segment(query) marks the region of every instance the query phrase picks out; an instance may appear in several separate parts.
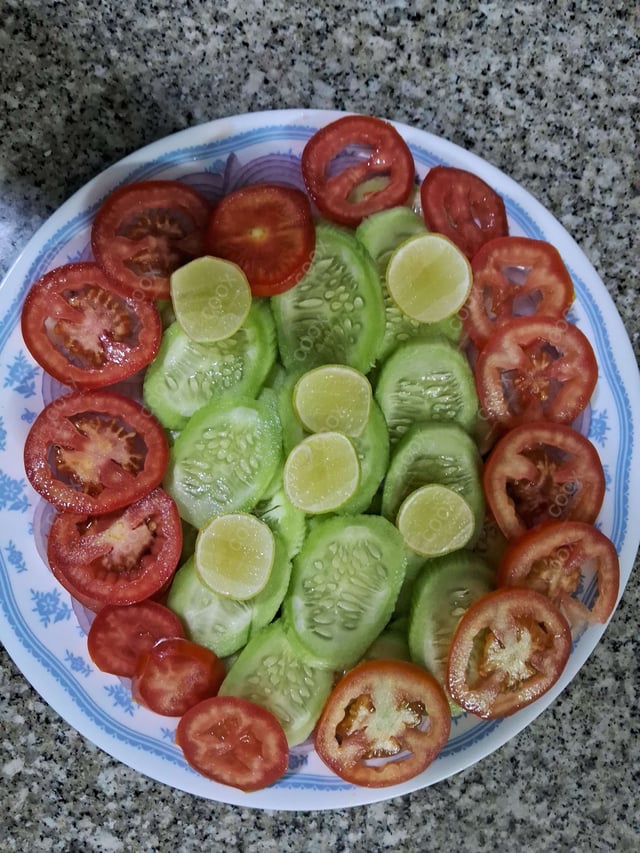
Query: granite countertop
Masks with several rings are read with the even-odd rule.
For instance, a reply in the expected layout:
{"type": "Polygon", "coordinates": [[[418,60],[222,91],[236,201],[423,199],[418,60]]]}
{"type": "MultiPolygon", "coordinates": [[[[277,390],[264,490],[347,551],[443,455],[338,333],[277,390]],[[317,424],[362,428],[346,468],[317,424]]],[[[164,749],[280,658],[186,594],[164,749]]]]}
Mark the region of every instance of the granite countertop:
{"type": "MultiPolygon", "coordinates": [[[[0,272],[3,276],[22,247],[49,215],[88,179],[124,155],[168,133],[228,114],[285,107],[335,108],[387,116],[441,135],[485,158],[519,182],[558,218],[583,248],[616,303],[638,358],[640,354],[637,223],[640,218],[640,176],[638,170],[640,22],[637,4],[629,2],[471,2],[303,4],[294,0],[207,3],[154,0],[62,3],[57,0],[3,0],[0,38],[0,272]]],[[[378,804],[330,812],[300,813],[259,812],[198,799],[156,782],[115,761],[72,729],[31,688],[3,650],[0,656],[0,846],[6,851],[194,851],[203,849],[317,851],[428,850],[623,851],[640,845],[637,793],[640,752],[638,745],[638,571],[634,572],[604,638],[567,690],[526,730],[478,764],[426,790],[378,804]]]]}

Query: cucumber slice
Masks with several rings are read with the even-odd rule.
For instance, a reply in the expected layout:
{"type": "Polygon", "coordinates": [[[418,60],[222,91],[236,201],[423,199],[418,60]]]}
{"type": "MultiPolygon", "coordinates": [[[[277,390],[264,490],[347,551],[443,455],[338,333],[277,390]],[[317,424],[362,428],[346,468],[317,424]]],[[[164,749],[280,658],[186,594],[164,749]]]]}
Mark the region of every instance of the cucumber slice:
{"type": "Polygon", "coordinates": [[[167,599],[167,606],[179,616],[190,639],[208,648],[220,657],[227,657],[244,647],[251,637],[274,618],[281,604],[288,587],[291,571],[291,563],[285,543],[275,535],[276,549],[273,567],[266,585],[255,597],[241,601],[217,594],[203,583],[195,569],[195,560],[191,558],[179,568],[174,577],[167,599]]]}
{"type": "Polygon", "coordinates": [[[394,620],[386,627],[365,653],[364,659],[390,659],[411,661],[411,657],[408,642],[408,617],[403,617],[394,620]]]}
{"type": "Polygon", "coordinates": [[[315,664],[302,653],[298,646],[290,637],[281,620],[277,620],[255,634],[232,665],[219,690],[219,695],[230,695],[242,697],[266,708],[274,714],[282,725],[290,747],[303,742],[312,732],[333,685],[333,671],[315,664]]]}
{"type": "Polygon", "coordinates": [[[477,598],[493,589],[495,585],[495,573],[481,557],[465,549],[432,560],[428,560],[415,584],[409,620],[408,643],[412,660],[430,671],[448,693],[446,686],[447,659],[453,634],[463,613],[477,598]]]}
{"type": "Polygon", "coordinates": [[[350,667],[358,660],[389,621],[404,576],[406,561],[402,539],[394,526],[380,516],[335,516],[313,525],[302,548],[295,559],[290,586],[283,607],[284,617],[302,646],[320,663],[332,668],[350,667]]]}
{"type": "Polygon", "coordinates": [[[455,421],[471,434],[477,421],[479,405],[473,373],[466,358],[458,348],[446,340],[423,340],[410,342],[400,345],[383,366],[378,379],[375,396],[386,418],[392,448],[413,424],[431,421],[455,421]]]}
{"type": "Polygon", "coordinates": [[[400,441],[393,453],[383,488],[382,513],[388,520],[395,521],[400,505],[411,492],[426,484],[439,483],[460,493],[469,503],[475,518],[475,531],[469,546],[471,546],[481,531],[484,519],[485,503],[481,480],[481,458],[475,443],[465,430],[457,424],[430,422],[412,427],[400,441]]]}
{"type": "Polygon", "coordinates": [[[456,316],[434,323],[420,323],[406,316],[395,303],[390,294],[386,284],[386,269],[391,255],[395,249],[411,237],[426,233],[427,229],[422,218],[409,207],[397,207],[376,213],[364,220],[356,230],[356,237],[365,247],[373,258],[380,278],[385,312],[385,328],[384,335],[378,355],[380,361],[385,361],[397,347],[401,343],[414,339],[434,339],[445,338],[457,344],[461,337],[462,325],[460,319],[456,316]]]}
{"type": "Polygon", "coordinates": [[[378,405],[372,400],[368,421],[362,434],[352,439],[357,453],[360,465],[360,481],[356,492],[340,510],[340,514],[355,514],[362,513],[370,507],[373,499],[384,478],[389,463],[389,439],[386,421],[378,405]]]}
{"type": "Polygon", "coordinates": [[[371,258],[351,232],[333,225],[321,223],[316,226],[316,245],[314,257],[308,272],[294,288],[271,299],[281,359],[286,369],[297,376],[313,367],[328,363],[346,363],[366,374],[375,362],[384,330],[384,307],[378,274],[371,258]]]}
{"type": "Polygon", "coordinates": [[[238,397],[219,401],[214,400],[196,412],[179,435],[170,451],[164,486],[177,503],[181,517],[201,529],[212,516],[226,512],[250,511],[264,495],[271,483],[282,460],[282,444],[280,422],[269,404],[249,398],[238,397]]]}
{"type": "Polygon", "coordinates": [[[213,399],[220,399],[231,394],[237,395],[256,396],[274,363],[276,354],[275,329],[268,302],[253,301],[249,314],[240,329],[229,338],[212,343],[197,343],[189,338],[176,321],[164,333],[159,352],[146,371],[143,389],[144,402],[166,428],[180,430],[197,410],[213,399]]]}
{"type": "Polygon", "coordinates": [[[254,508],[253,513],[270,527],[273,532],[281,537],[286,546],[289,557],[295,556],[299,551],[305,539],[307,527],[305,514],[290,502],[282,486],[282,477],[280,471],[279,485],[275,492],[262,500],[254,508]]]}

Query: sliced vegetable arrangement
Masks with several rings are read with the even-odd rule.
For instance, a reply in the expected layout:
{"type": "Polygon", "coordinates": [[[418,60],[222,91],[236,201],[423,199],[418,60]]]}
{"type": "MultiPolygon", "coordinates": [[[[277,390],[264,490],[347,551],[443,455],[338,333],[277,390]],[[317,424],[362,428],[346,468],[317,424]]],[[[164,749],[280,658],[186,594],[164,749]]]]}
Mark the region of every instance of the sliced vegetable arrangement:
{"type": "Polygon", "coordinates": [[[22,332],[34,359],[71,390],[51,402],[35,420],[25,444],[25,469],[32,486],[57,510],[48,537],[49,568],[67,591],[93,613],[87,650],[98,668],[129,681],[135,701],[157,713],[178,719],[176,739],[188,763],[204,776],[249,792],[274,783],[287,770],[288,750],[311,737],[321,761],[348,782],[375,787],[398,784],[425,770],[447,742],[452,714],[468,713],[487,719],[513,714],[555,685],[570,654],[572,631],[609,618],[618,599],[618,559],[612,543],[594,526],[604,495],[604,472],[594,446],[574,427],[596,386],[597,366],[589,341],[565,316],[573,298],[572,280],[553,246],[509,234],[503,199],[483,181],[466,171],[437,165],[418,183],[410,150],[394,126],[372,117],[345,116],[312,135],[301,157],[306,192],[276,183],[247,184],[213,205],[180,181],[151,181],[124,186],[105,199],[91,231],[94,262],[58,267],[34,284],[23,309],[22,332]],[[141,400],[131,400],[112,387],[140,373],[141,400]],[[595,581],[598,596],[589,607],[579,599],[583,585],[595,581]],[[498,549],[483,548],[489,527],[499,530],[498,549]]]}

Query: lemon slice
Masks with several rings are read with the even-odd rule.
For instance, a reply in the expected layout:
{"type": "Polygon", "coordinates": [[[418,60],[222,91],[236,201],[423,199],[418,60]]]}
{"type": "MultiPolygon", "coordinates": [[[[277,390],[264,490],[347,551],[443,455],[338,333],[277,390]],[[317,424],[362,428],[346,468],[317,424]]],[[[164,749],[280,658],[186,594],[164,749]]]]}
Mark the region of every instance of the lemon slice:
{"type": "Polygon", "coordinates": [[[216,517],[203,528],[198,535],[195,548],[195,562],[196,572],[207,586],[218,594],[239,600],[246,600],[258,594],[266,585],[273,566],[275,551],[275,541],[271,529],[256,517],[246,513],[233,513],[216,517]]]}
{"type": "Polygon", "coordinates": [[[475,521],[473,511],[465,499],[456,491],[438,484],[428,484],[409,494],[400,507],[396,520],[396,524],[406,543],[412,550],[423,556],[432,557],[440,556],[462,548],[468,543],[474,533],[475,521]]]}
{"type": "Polygon", "coordinates": [[[246,318],[251,305],[251,290],[246,276],[239,266],[227,260],[210,256],[202,256],[177,269],[171,276],[170,284],[172,301],[176,319],[189,337],[198,343],[210,343],[230,337],[238,330],[246,318]]]}
{"type": "Polygon", "coordinates": [[[351,437],[357,437],[362,433],[368,421],[372,397],[372,390],[368,379],[359,371],[346,365],[338,364],[329,364],[318,367],[307,372],[297,381],[293,391],[293,404],[297,415],[304,426],[312,433],[332,431],[339,432],[351,437]]]}
{"type": "Polygon", "coordinates": [[[436,233],[427,233],[410,239],[395,250],[390,258],[386,273],[387,287],[392,298],[405,315],[424,324],[438,322],[454,315],[466,301],[472,285],[472,271],[466,256],[448,238],[436,233]]]}
{"type": "Polygon", "coordinates": [[[341,432],[323,432],[313,434],[305,438],[292,449],[287,458],[284,468],[284,487],[288,498],[295,506],[307,513],[316,514],[329,512],[339,509],[356,493],[360,478],[360,466],[356,450],[350,439],[341,432]]]}

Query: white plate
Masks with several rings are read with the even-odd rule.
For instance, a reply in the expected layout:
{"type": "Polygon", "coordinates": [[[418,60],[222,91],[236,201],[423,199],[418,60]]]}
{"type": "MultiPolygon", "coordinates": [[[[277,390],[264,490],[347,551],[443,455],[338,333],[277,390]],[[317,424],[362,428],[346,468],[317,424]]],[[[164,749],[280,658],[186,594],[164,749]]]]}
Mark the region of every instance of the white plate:
{"type": "MultiPolygon", "coordinates": [[[[23,443],[31,422],[42,407],[42,374],[25,349],[19,322],[22,300],[31,283],[51,267],[88,256],[90,222],[102,198],[119,184],[141,179],[182,177],[204,172],[229,174],[250,160],[267,153],[299,154],[312,132],[340,113],[292,110],[250,114],[208,123],[176,134],[144,148],[112,166],[80,190],[55,213],[33,237],[5,279],[0,290],[0,542],[0,638],[21,671],[46,700],[67,722],[113,757],[166,784],[213,800],[258,808],[296,810],[346,807],[394,797],[432,784],[484,758],[529,724],[571,681],[601,637],[604,627],[591,627],[576,641],[568,666],[556,686],[533,705],[505,720],[481,723],[466,716],[453,722],[451,738],[442,754],[424,774],[402,785],[381,790],[356,788],[331,775],[309,749],[293,750],[287,775],[270,789],[248,795],[208,781],[188,768],[174,743],[175,719],[159,717],[134,704],[122,682],[97,670],[87,655],[85,639],[67,594],[59,587],[39,556],[33,536],[34,514],[40,502],[25,479],[22,463],[23,443]]],[[[640,380],[633,352],[612,300],[590,263],[561,225],[519,185],[479,158],[450,143],[419,130],[397,124],[412,150],[420,176],[439,162],[463,168],[479,174],[504,197],[512,233],[548,240],[558,248],[573,277],[577,299],[570,316],[593,342],[601,373],[592,403],[589,436],[601,455],[607,479],[607,492],[598,525],[612,539],[620,555],[624,589],[639,545],[640,527],[630,521],[630,498],[640,491],[640,380]]],[[[585,601],[594,590],[583,591],[585,601]]]]}

